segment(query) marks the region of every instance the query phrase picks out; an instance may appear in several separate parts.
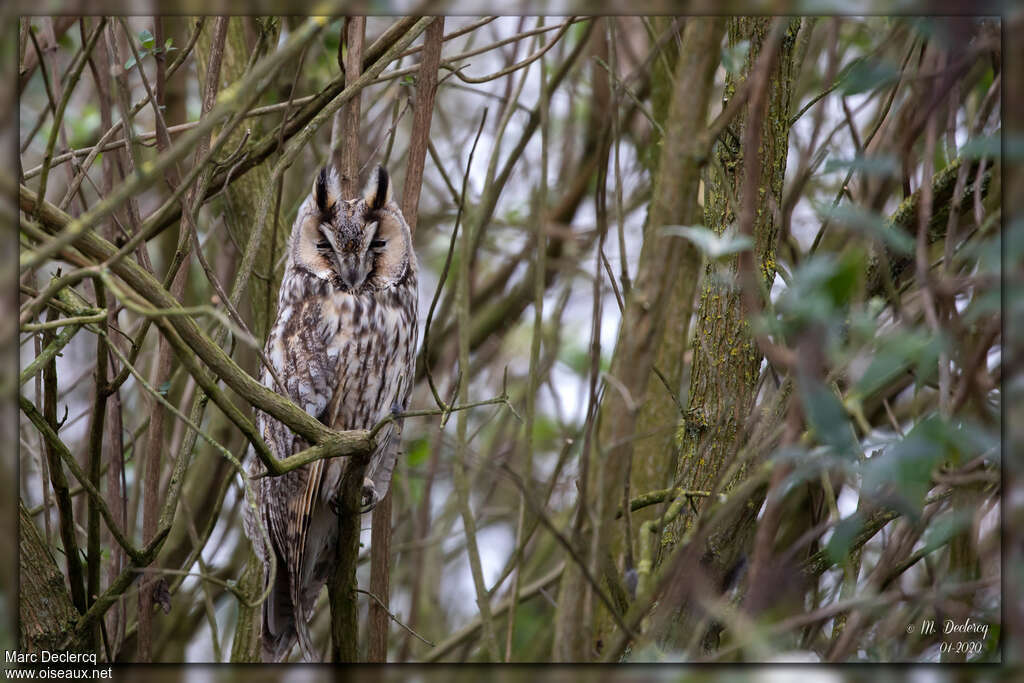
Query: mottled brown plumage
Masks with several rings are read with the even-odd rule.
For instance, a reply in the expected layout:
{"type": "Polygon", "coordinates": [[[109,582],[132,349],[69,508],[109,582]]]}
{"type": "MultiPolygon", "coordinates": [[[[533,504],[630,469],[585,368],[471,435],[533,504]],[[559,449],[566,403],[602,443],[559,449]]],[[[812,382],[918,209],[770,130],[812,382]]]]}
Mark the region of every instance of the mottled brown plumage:
{"type": "MultiPolygon", "coordinates": [[[[342,201],[335,173],[321,170],[295,221],[279,297],[277,317],[264,349],[282,382],[287,396],[327,425],[339,430],[371,428],[389,414],[405,410],[414,373],[417,326],[417,263],[408,226],[390,194],[390,182],[386,171],[378,166],[362,198],[342,201]]],[[[263,658],[282,661],[298,639],[306,660],[316,659],[307,627],[315,601],[328,577],[337,542],[336,502],[347,463],[346,457],[317,462],[279,477],[257,479],[257,508],[272,543],[267,549],[250,517],[246,528],[268,569],[273,552],[278,564],[273,588],[263,607],[263,658]]],[[[402,426],[396,421],[378,432],[378,446],[368,462],[363,492],[364,511],[371,509],[389,488],[402,426]]],[[[308,446],[275,418],[259,413],[257,427],[276,457],[285,458],[308,446]]],[[[261,378],[267,387],[281,391],[268,371],[261,378]]],[[[252,473],[264,470],[257,460],[252,473]]]]}

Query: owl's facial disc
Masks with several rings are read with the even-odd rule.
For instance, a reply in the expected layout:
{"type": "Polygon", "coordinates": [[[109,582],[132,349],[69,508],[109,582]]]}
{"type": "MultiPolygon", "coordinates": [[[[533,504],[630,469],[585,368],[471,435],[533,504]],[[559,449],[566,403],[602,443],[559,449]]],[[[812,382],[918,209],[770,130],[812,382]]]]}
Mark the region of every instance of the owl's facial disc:
{"type": "Polygon", "coordinates": [[[319,232],[315,246],[318,254],[327,261],[331,272],[337,275],[341,270],[338,257],[339,250],[334,233],[330,226],[322,223],[319,227],[319,232]]]}
{"type": "Polygon", "coordinates": [[[383,168],[378,167],[362,197],[341,199],[332,177],[324,168],[315,180],[311,197],[313,214],[303,225],[303,237],[298,243],[296,255],[316,277],[330,281],[336,289],[351,292],[366,287],[378,289],[401,276],[406,266],[407,239],[403,239],[400,218],[397,222],[385,207],[390,200],[390,180],[383,168]]]}
{"type": "Polygon", "coordinates": [[[377,221],[364,225],[344,225],[335,233],[329,236],[332,251],[334,271],[339,285],[342,289],[350,291],[361,287],[372,273],[374,262],[374,240],[377,230],[377,221]]]}

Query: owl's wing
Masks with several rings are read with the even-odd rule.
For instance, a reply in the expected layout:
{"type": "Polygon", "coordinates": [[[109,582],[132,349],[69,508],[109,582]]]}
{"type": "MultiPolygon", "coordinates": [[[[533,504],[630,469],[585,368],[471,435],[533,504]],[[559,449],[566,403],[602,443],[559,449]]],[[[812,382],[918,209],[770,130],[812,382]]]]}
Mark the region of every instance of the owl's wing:
{"type": "MultiPolygon", "coordinates": [[[[288,498],[287,535],[290,550],[288,559],[291,584],[291,600],[295,616],[295,631],[306,661],[317,661],[310,636],[307,616],[323,583],[306,579],[311,572],[306,563],[315,563],[322,550],[323,539],[315,539],[311,544],[317,546],[316,550],[312,549],[309,537],[311,526],[314,526],[314,515],[322,518],[327,511],[326,506],[318,505],[325,464],[325,460],[318,460],[299,470],[305,475],[304,485],[298,495],[288,498]]],[[[306,395],[303,407],[312,415],[323,421],[333,395],[333,389],[328,386],[324,390],[306,395]]],[[[322,520],[315,526],[323,526],[322,520]]]]}
{"type": "MultiPolygon", "coordinates": [[[[404,419],[398,418],[381,429],[377,435],[377,449],[371,457],[366,475],[372,482],[377,500],[383,498],[389,490],[393,473],[398,457],[404,419]]],[[[397,386],[388,406],[393,415],[407,410],[415,371],[415,342],[417,333],[415,301],[413,299],[409,313],[410,324],[404,336],[407,341],[403,360],[397,375],[397,386]]]]}
{"type": "Polygon", "coordinates": [[[402,428],[401,419],[381,429],[377,436],[377,449],[373,455],[367,468],[366,477],[372,481],[377,502],[386,495],[389,488],[394,468],[397,460],[402,428]]]}
{"type": "MultiPolygon", "coordinates": [[[[304,580],[307,538],[316,506],[316,497],[322,475],[324,461],[317,461],[307,466],[278,477],[261,479],[273,489],[264,493],[263,511],[278,567],[273,591],[263,605],[264,628],[263,635],[264,651],[270,653],[275,661],[281,661],[289,653],[297,637],[306,660],[315,661],[307,624],[307,616],[311,603],[306,596],[309,587],[304,580]]],[[[317,593],[322,584],[317,584],[317,593]]]]}
{"type": "MultiPolygon", "coordinates": [[[[307,659],[314,657],[308,634],[302,576],[304,572],[307,538],[323,475],[324,461],[316,461],[308,466],[265,481],[264,514],[273,546],[279,560],[279,569],[274,595],[283,599],[269,600],[264,604],[264,645],[272,644],[277,659],[285,656],[297,637],[307,659]]],[[[304,319],[303,304],[289,315],[279,317],[279,325],[268,339],[267,354],[285,384],[283,392],[309,414],[322,421],[334,396],[333,371],[325,353],[323,341],[314,326],[295,324],[304,319]]],[[[284,458],[306,447],[305,442],[276,420],[266,415],[264,436],[277,458],[284,458]]],[[[271,389],[281,391],[270,373],[265,371],[262,382],[271,389]]]]}

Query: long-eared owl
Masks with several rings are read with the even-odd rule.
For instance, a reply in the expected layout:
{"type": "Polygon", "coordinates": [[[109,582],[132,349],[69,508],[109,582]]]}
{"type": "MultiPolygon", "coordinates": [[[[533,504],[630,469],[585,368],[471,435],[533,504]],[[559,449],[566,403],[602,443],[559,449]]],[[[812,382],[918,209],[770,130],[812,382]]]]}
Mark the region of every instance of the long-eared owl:
{"type": "MultiPolygon", "coordinates": [[[[339,430],[371,428],[388,415],[405,411],[414,375],[417,332],[417,265],[409,226],[391,196],[389,175],[378,166],[361,198],[342,200],[336,173],[325,168],[318,175],[294,222],[279,298],[277,316],[264,349],[289,398],[325,424],[339,430]]],[[[256,479],[257,508],[272,543],[267,549],[251,518],[246,522],[249,535],[269,574],[270,552],[276,555],[277,569],[273,587],[263,605],[262,645],[264,659],[283,660],[298,640],[306,660],[315,659],[308,627],[314,604],[329,575],[338,541],[337,504],[348,457],[316,461],[282,476],[256,479]]],[[[363,489],[363,512],[370,510],[389,488],[402,428],[397,419],[378,432],[376,449],[369,459],[363,489]]],[[[285,458],[308,446],[279,421],[259,411],[257,428],[276,457],[285,458]]],[[[277,392],[283,391],[265,368],[261,382],[277,392]]],[[[260,474],[264,467],[255,460],[251,472],[260,474]]]]}

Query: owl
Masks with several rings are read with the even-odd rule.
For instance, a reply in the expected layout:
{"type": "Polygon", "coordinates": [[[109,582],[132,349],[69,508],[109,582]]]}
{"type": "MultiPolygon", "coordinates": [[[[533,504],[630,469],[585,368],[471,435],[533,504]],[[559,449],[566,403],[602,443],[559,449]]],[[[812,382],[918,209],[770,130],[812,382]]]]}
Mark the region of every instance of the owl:
{"type": "MultiPolygon", "coordinates": [[[[294,222],[278,302],[278,313],[264,350],[283,386],[264,368],[263,385],[286,395],[314,417],[336,430],[369,429],[386,417],[406,410],[414,375],[417,332],[417,263],[410,229],[391,194],[389,175],[378,166],[361,198],[342,200],[337,173],[326,168],[320,171],[294,222]]],[[[281,476],[256,478],[256,507],[272,545],[267,549],[251,516],[246,525],[256,551],[264,560],[268,582],[271,553],[277,558],[273,587],[263,605],[262,643],[264,660],[282,661],[298,639],[304,658],[315,661],[308,625],[315,602],[330,573],[338,541],[337,515],[341,485],[348,457],[317,461],[281,476]]],[[[376,449],[368,461],[362,496],[363,513],[371,509],[388,490],[400,440],[401,422],[397,419],[378,432],[376,449]]],[[[257,416],[258,429],[275,456],[282,459],[309,446],[279,421],[260,411],[257,416]]],[[[264,467],[255,459],[250,472],[260,474],[264,467]]]]}

